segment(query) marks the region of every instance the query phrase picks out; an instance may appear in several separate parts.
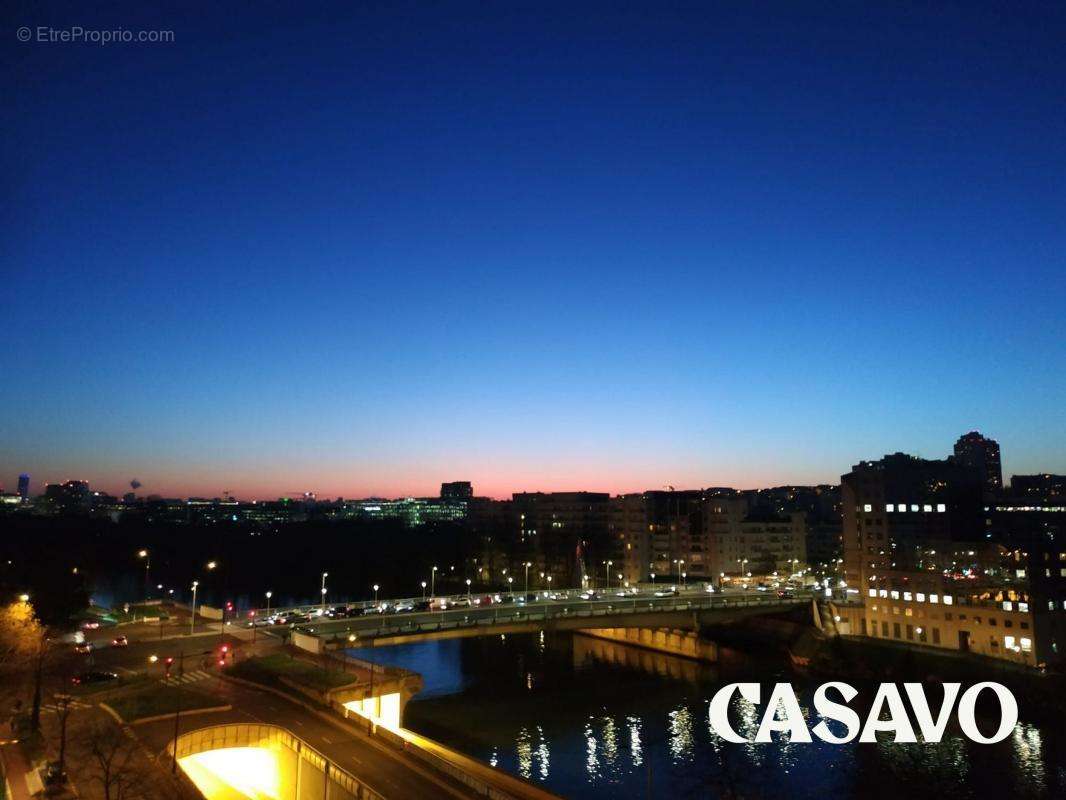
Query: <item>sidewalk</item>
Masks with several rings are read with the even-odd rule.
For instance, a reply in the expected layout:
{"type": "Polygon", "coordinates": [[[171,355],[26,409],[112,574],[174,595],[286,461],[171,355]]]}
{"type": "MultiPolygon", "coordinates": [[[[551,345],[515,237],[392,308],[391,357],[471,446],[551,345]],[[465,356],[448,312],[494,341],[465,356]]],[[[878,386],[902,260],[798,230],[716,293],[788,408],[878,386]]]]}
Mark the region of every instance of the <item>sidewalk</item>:
{"type": "Polygon", "coordinates": [[[3,761],[9,793],[12,800],[29,800],[44,788],[37,770],[31,768],[20,745],[16,742],[0,746],[0,757],[3,761]]]}

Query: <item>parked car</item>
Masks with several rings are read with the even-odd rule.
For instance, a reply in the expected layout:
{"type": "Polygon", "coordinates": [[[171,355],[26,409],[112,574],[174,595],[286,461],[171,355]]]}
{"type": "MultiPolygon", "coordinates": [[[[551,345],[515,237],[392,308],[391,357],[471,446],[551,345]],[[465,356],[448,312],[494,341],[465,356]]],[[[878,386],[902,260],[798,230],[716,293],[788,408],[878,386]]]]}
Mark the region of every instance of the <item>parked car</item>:
{"type": "Polygon", "coordinates": [[[103,671],[86,671],[72,678],[73,685],[88,685],[111,682],[119,679],[118,673],[103,671]]]}

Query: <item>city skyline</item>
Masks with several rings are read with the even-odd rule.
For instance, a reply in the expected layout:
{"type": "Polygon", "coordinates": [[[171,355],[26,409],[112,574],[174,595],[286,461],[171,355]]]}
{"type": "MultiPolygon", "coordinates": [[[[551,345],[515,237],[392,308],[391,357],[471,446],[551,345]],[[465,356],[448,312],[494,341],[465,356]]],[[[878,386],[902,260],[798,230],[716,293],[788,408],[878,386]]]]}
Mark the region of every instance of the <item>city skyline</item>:
{"type": "MultiPolygon", "coordinates": [[[[213,491],[168,491],[164,488],[156,489],[138,479],[127,480],[118,487],[102,485],[83,475],[38,480],[31,475],[28,485],[31,493],[42,492],[46,484],[58,484],[70,480],[84,481],[94,490],[120,496],[131,490],[140,497],[155,496],[176,498],[195,497],[222,497],[225,493],[238,500],[265,501],[311,493],[321,499],[343,498],[353,500],[381,498],[437,497],[443,484],[460,477],[470,477],[465,475],[443,475],[429,487],[415,491],[322,491],[312,487],[285,490],[272,494],[242,492],[232,487],[242,486],[242,480],[229,481],[226,488],[213,491]]],[[[958,444],[979,431],[960,433],[954,454],[950,449],[940,453],[928,453],[896,448],[854,459],[850,465],[842,468],[839,474],[823,480],[793,481],[773,481],[751,485],[744,485],[735,480],[699,481],[688,483],[654,483],[617,490],[598,484],[527,486],[488,490],[476,479],[472,480],[475,496],[496,499],[508,499],[517,492],[571,492],[584,491],[620,495],[665,489],[692,490],[716,487],[726,487],[743,491],[789,486],[839,485],[840,479],[852,465],[900,452],[920,458],[932,459],[959,458],[958,444]]],[[[1001,486],[1006,491],[1014,475],[1060,474],[1061,471],[1044,467],[1028,471],[1002,469],[1001,486]]],[[[6,483],[0,478],[0,489],[6,490],[6,483]]],[[[989,436],[991,442],[999,448],[995,437],[989,436]]],[[[21,479],[27,474],[19,473],[21,492],[21,479]]],[[[497,485],[488,479],[488,486],[497,485]]]]}

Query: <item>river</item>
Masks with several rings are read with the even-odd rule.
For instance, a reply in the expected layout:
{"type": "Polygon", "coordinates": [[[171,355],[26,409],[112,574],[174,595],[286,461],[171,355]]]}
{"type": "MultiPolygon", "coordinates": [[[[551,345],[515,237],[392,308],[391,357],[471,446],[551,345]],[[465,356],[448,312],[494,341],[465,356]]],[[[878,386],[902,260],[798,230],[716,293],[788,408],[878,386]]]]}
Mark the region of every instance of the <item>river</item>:
{"type": "MultiPolygon", "coordinates": [[[[1013,735],[997,745],[979,745],[964,739],[952,728],[940,744],[788,744],[729,744],[716,737],[709,724],[708,704],[718,686],[735,681],[760,681],[765,699],[775,681],[792,682],[811,727],[817,722],[810,703],[816,683],[790,669],[787,659],[774,652],[739,651],[722,646],[718,665],[709,665],[575,634],[535,634],[443,641],[351,652],[359,657],[412,669],[424,675],[425,689],[406,709],[405,726],[567,797],[606,800],[610,798],[889,798],[903,800],[920,797],[1066,797],[1066,736],[1053,721],[1028,719],[1025,707],[1013,735]]],[[[762,710],[736,697],[732,708],[738,732],[753,739],[762,710]]],[[[931,692],[929,702],[939,704],[940,696],[931,692]]]]}

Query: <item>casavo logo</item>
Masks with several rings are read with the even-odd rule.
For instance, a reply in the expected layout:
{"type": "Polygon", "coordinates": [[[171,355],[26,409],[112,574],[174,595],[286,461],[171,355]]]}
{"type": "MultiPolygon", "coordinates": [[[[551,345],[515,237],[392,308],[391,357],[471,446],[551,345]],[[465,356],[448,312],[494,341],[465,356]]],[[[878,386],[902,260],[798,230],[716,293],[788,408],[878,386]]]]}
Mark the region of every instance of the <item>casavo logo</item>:
{"type": "MultiPolygon", "coordinates": [[[[857,740],[862,743],[874,743],[878,732],[894,732],[894,742],[913,743],[918,741],[904,699],[895,683],[881,683],[865,721],[848,704],[859,694],[855,688],[845,682],[828,682],[817,688],[813,700],[814,709],[823,719],[810,730],[790,683],[777,683],[771,693],[754,740],[742,737],[731,726],[728,716],[729,705],[735,692],[754,705],[760,703],[761,690],[759,683],[731,683],[718,690],[711,701],[709,711],[710,723],[719,736],[732,743],[769,743],[773,732],[788,732],[791,743],[812,743],[812,733],[825,743],[842,744],[857,740]],[[841,735],[834,733],[826,722],[831,720],[841,722],[847,731],[841,735]],[[843,703],[830,699],[829,691],[835,692],[843,703]]],[[[1018,717],[1018,705],[1011,692],[1000,683],[982,682],[970,687],[959,696],[961,683],[942,683],[944,695],[934,718],[922,683],[903,683],[903,689],[923,740],[932,744],[940,741],[955,710],[960,731],[973,742],[984,744],[996,743],[1007,737],[1015,727],[1018,717]],[[978,697],[985,690],[994,694],[999,706],[999,726],[991,737],[984,736],[976,724],[975,709],[978,697]]]]}

